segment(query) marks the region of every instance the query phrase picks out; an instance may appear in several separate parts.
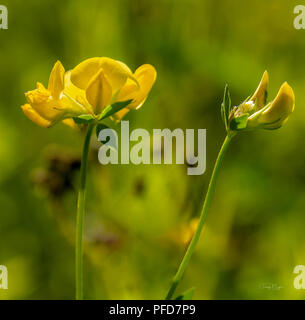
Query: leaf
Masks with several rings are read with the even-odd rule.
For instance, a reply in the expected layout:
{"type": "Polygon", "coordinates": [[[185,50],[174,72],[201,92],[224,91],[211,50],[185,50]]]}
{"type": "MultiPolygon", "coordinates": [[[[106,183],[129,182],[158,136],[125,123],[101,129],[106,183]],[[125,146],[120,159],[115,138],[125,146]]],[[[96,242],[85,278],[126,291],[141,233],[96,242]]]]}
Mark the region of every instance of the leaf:
{"type": "Polygon", "coordinates": [[[233,130],[241,130],[247,127],[247,122],[249,115],[248,113],[247,113],[232,119],[230,123],[230,129],[233,130]]]}
{"type": "Polygon", "coordinates": [[[133,100],[126,100],[128,101],[118,102],[113,104],[105,108],[100,117],[99,116],[99,120],[103,120],[103,119],[107,118],[112,115],[129,105],[132,101],[133,100]]]}
{"type": "Polygon", "coordinates": [[[223,101],[221,105],[221,115],[226,128],[227,130],[228,128],[228,120],[231,109],[231,102],[230,95],[228,87],[228,85],[225,86],[223,101]]]}
{"type": "Polygon", "coordinates": [[[176,300],[192,300],[195,289],[194,287],[192,288],[191,288],[186,291],[175,299],[176,300]]]}
{"type": "Polygon", "coordinates": [[[76,124],[87,124],[91,122],[91,121],[95,119],[94,118],[92,115],[88,114],[84,114],[77,117],[74,117],[73,119],[76,124]]]}

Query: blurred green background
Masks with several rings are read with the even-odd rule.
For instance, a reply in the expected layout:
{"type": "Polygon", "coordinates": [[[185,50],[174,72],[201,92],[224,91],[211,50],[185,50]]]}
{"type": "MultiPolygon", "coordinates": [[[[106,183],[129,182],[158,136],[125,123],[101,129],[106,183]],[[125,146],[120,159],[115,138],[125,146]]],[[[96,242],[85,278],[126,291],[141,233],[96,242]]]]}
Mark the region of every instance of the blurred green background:
{"type": "Polygon", "coordinates": [[[40,128],[26,118],[19,107],[25,102],[24,92],[34,88],[37,80],[47,85],[49,72],[58,58],[68,70],[87,57],[108,56],[125,62],[133,69],[144,63],[154,64],[158,72],[158,79],[144,107],[126,116],[133,128],[141,127],[150,131],[154,128],[207,128],[207,169],[203,176],[188,176],[184,165],[101,166],[97,159],[98,144],[93,141],[90,159],[88,201],[86,219],[85,297],[89,299],[161,299],[165,297],[171,280],[182,257],[194,225],[194,218],[198,216],[214,162],[225,134],[220,115],[220,105],[225,84],[229,84],[233,103],[238,104],[254,91],[264,70],[268,69],[270,76],[269,100],[273,98],[285,80],[295,89],[296,109],[287,124],[279,130],[242,133],[235,138],[224,162],[202,237],[177,293],[196,286],[194,299],[305,299],[305,290],[296,290],[293,286],[295,265],[305,265],[305,152],[303,146],[305,135],[305,30],[295,30],[293,9],[300,1],[268,0],[235,1],[229,0],[122,0],[102,1],[94,0],[36,1],[0,0],[9,10],[9,28],[0,32],[0,264],[8,267],[8,290],[0,290],[0,299],[74,299],[74,230],[79,160],[83,139],[81,134],[61,125],[48,129],[40,128]]]}

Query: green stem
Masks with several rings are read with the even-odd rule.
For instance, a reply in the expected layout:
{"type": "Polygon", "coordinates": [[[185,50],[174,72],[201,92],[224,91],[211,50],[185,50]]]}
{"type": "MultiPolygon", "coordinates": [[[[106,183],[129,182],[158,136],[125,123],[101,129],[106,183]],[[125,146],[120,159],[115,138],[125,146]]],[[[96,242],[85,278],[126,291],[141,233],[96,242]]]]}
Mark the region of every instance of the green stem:
{"type": "Polygon", "coordinates": [[[173,279],[172,284],[166,297],[166,301],[172,299],[174,293],[181,280],[187,266],[190,260],[195,248],[198,241],[203,228],[207,212],[208,211],[215,188],[216,182],[221,165],[223,159],[226,151],[229,145],[231,140],[235,134],[228,134],[225,139],[219,152],[213,171],[209,184],[205,200],[202,209],[197,229],[190,243],[182,261],[176,274],[173,279]]]}
{"type": "Polygon", "coordinates": [[[84,142],[81,163],[80,184],[78,196],[77,209],[76,234],[75,261],[76,283],[76,300],[83,300],[83,244],[84,222],[85,208],[86,184],[87,162],[91,136],[95,124],[89,124],[87,130],[86,136],[84,142]]]}

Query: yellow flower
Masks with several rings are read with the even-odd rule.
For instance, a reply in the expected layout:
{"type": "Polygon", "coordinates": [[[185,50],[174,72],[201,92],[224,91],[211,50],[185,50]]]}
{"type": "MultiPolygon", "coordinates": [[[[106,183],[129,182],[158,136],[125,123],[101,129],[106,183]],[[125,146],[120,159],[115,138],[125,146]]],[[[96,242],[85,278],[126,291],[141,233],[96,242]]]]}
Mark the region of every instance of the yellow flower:
{"type": "Polygon", "coordinates": [[[86,112],[85,108],[81,105],[74,102],[65,95],[63,93],[65,83],[64,79],[65,75],[65,70],[61,63],[58,61],[54,66],[49,79],[48,90],[41,83],[37,82],[37,89],[30,91],[25,94],[28,103],[22,106],[23,112],[27,115],[30,120],[43,127],[48,127],[61,120],[80,115],[86,112]]]}
{"type": "Polygon", "coordinates": [[[131,100],[133,101],[123,109],[114,114],[113,118],[118,121],[122,119],[130,110],[140,108],[145,101],[156,79],[156,71],[153,66],[146,64],[139,67],[134,74],[123,62],[104,57],[99,58],[93,58],[85,60],[73,69],[68,77],[71,84],[73,85],[74,89],[70,89],[70,93],[77,101],[90,108],[95,115],[99,115],[109,104],[131,100]]]}
{"type": "Polygon", "coordinates": [[[230,130],[237,130],[261,128],[266,129],[275,129],[279,128],[287,121],[289,116],[293,112],[295,104],[295,96],[292,88],[288,84],[287,82],[284,82],[279,91],[275,99],[266,105],[267,95],[267,90],[269,81],[269,77],[267,71],[265,71],[258,87],[254,94],[244,102],[237,107],[234,107],[231,111],[229,117],[229,124],[230,130]]]}
{"type": "Polygon", "coordinates": [[[106,57],[88,59],[84,61],[71,70],[66,73],[60,62],[56,63],[51,73],[49,83],[48,89],[38,82],[37,89],[26,93],[28,104],[22,106],[24,113],[34,122],[44,127],[48,127],[60,121],[71,126],[75,125],[73,118],[88,116],[90,119],[97,120],[108,110],[107,107],[120,103],[119,107],[106,114],[110,116],[116,121],[120,121],[130,110],[140,108],[145,101],[156,79],[156,71],[153,66],[146,64],[139,67],[134,73],[122,62],[106,57]]]}

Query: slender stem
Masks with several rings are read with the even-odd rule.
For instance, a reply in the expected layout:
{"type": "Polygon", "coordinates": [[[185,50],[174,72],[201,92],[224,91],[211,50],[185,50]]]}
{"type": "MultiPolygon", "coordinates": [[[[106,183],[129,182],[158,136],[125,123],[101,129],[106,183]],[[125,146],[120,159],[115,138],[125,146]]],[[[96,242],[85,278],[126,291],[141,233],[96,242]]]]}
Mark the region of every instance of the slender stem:
{"type": "Polygon", "coordinates": [[[77,209],[76,234],[75,260],[76,284],[76,300],[83,300],[83,243],[84,223],[85,207],[86,185],[87,162],[91,135],[95,124],[89,124],[87,130],[86,136],[84,142],[81,163],[80,184],[78,196],[77,209]]]}
{"type": "Polygon", "coordinates": [[[215,189],[216,182],[223,158],[232,138],[236,134],[228,134],[225,139],[219,152],[213,171],[209,184],[205,200],[202,209],[199,221],[198,226],[186,252],[177,272],[173,279],[172,284],[166,297],[166,300],[170,300],[172,298],[175,291],[180,282],[193,253],[203,228],[207,212],[209,208],[211,201],[213,193],[215,189]]]}

